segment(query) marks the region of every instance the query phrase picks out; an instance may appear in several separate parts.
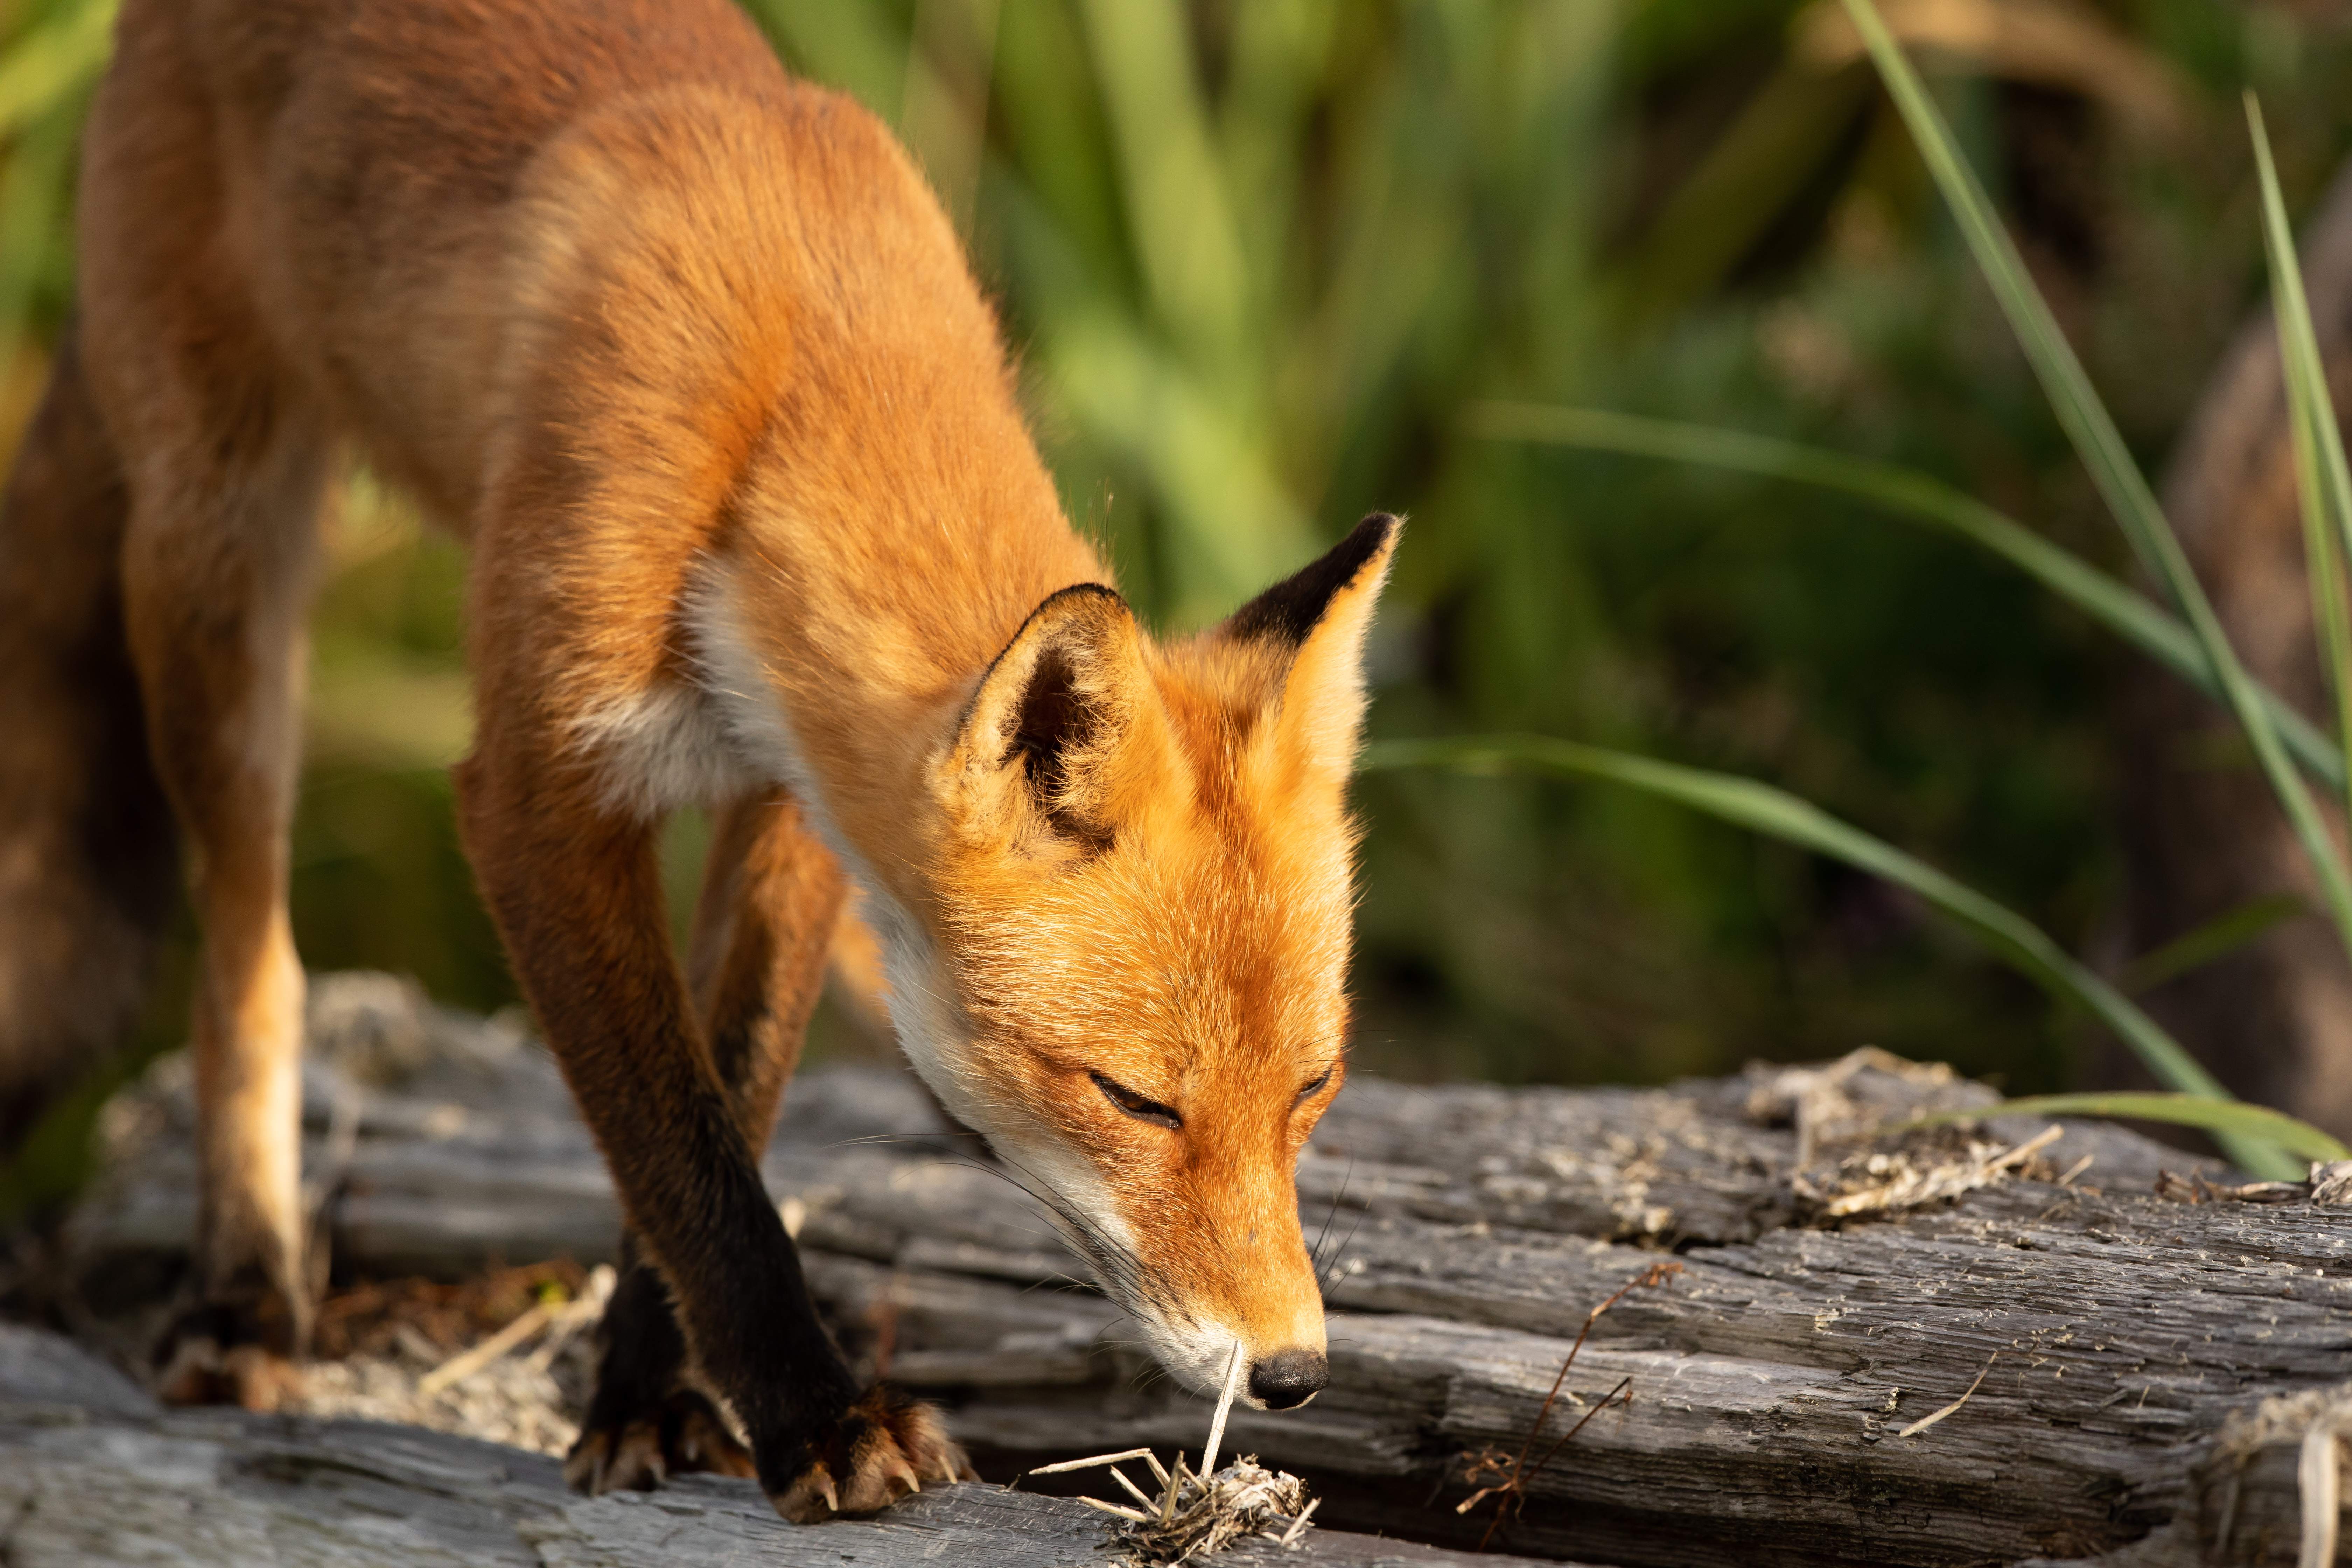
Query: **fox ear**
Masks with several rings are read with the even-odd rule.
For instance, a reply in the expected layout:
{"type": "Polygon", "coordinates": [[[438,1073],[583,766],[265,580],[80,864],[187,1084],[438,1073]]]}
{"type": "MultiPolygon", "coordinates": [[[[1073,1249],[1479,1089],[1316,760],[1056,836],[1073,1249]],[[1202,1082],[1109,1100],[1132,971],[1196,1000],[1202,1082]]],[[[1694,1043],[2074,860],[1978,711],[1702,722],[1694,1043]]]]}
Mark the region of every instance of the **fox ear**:
{"type": "Polygon", "coordinates": [[[941,784],[951,810],[965,828],[1016,845],[1046,832],[1085,852],[1107,848],[1122,819],[1121,798],[1168,753],[1166,721],[1144,659],[1141,633],[1124,599],[1106,586],[1081,584],[1051,595],[1040,605],[985,673],[957,729],[941,784]]]}
{"type": "Polygon", "coordinates": [[[1299,761],[1344,774],[1352,768],[1365,700],[1361,655],[1379,593],[1387,574],[1402,525],[1392,514],[1370,514],[1324,555],[1244,605],[1220,629],[1232,641],[1259,644],[1286,659],[1287,668],[1281,678],[1277,731],[1296,751],[1299,761]]]}

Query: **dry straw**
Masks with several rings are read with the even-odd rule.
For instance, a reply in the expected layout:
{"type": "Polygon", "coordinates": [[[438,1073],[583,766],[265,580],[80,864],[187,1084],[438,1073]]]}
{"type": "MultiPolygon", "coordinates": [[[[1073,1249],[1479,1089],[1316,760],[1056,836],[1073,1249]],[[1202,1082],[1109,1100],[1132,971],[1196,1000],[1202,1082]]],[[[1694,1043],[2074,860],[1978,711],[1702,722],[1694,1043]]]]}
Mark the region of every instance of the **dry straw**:
{"type": "Polygon", "coordinates": [[[1116,1542],[1122,1550],[1121,1563],[1142,1568],[1174,1568],[1205,1558],[1247,1538],[1265,1538],[1286,1549],[1299,1544],[1318,1502],[1307,1499],[1300,1478],[1258,1466],[1254,1456],[1241,1456],[1221,1471],[1214,1468],[1241,1377],[1242,1348],[1237,1342],[1229,1356],[1220,1398],[1198,1472],[1188,1467],[1180,1450],[1172,1467],[1163,1467],[1147,1447],[1041,1467],[1027,1473],[1040,1475],[1107,1468],[1136,1506],[1082,1497],[1076,1500],[1122,1521],[1116,1542]],[[1160,1493],[1154,1499],[1117,1467],[1138,1458],[1150,1467],[1160,1493]]]}
{"type": "Polygon", "coordinates": [[[542,1302],[532,1307],[482,1342],[440,1363],[417,1382],[418,1395],[425,1398],[475,1375],[544,1330],[551,1330],[547,1342],[531,1359],[532,1370],[544,1371],[576,1331],[601,1317],[611,1298],[616,1276],[609,1265],[597,1266],[579,1298],[563,1304],[542,1302]]]}

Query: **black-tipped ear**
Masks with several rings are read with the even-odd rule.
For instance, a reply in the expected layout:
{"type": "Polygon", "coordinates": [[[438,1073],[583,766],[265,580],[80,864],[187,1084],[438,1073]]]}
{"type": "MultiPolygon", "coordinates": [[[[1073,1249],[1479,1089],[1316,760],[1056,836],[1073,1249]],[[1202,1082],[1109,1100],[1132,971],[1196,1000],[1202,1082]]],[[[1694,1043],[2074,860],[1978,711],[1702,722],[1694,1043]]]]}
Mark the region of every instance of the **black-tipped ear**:
{"type": "Polygon", "coordinates": [[[1222,628],[1225,636],[1235,640],[1273,640],[1292,650],[1302,646],[1323,618],[1334,598],[1357,580],[1363,571],[1384,553],[1401,525],[1392,514],[1376,513],[1366,516],[1346,537],[1316,561],[1259,595],[1231,616],[1222,628]]]}
{"type": "Polygon", "coordinates": [[[1352,768],[1366,702],[1362,656],[1375,605],[1402,532],[1401,520],[1387,514],[1372,514],[1319,559],[1255,598],[1225,622],[1217,634],[1234,644],[1271,655],[1259,665],[1274,720],[1266,732],[1299,779],[1313,778],[1340,793],[1352,768]]]}

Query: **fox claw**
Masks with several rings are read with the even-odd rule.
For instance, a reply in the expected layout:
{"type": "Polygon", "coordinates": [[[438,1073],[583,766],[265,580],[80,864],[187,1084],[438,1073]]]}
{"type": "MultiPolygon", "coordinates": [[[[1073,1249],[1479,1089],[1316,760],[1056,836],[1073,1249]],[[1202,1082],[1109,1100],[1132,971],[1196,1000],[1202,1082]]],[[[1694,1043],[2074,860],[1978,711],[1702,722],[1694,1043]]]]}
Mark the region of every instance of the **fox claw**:
{"type": "Polygon", "coordinates": [[[620,1489],[652,1490],[674,1476],[698,1471],[745,1477],[756,1474],[750,1454],[736,1442],[717,1407],[697,1392],[680,1387],[652,1405],[634,1411],[616,1424],[599,1424],[593,1415],[564,1463],[565,1479],[574,1489],[594,1496],[620,1489]]]}
{"type": "Polygon", "coordinates": [[[876,1387],[809,1441],[813,1456],[782,1492],[770,1491],[771,1500],[782,1516],[797,1523],[817,1523],[836,1516],[872,1513],[922,1489],[922,1477],[929,1472],[949,1481],[972,1477],[971,1466],[961,1448],[950,1440],[936,1411],[887,1387],[876,1387]]]}
{"type": "Polygon", "coordinates": [[[233,1299],[200,1303],[177,1314],[153,1352],[157,1396],[167,1405],[231,1404],[257,1412],[269,1412],[301,1394],[305,1383],[293,1354],[292,1308],[257,1288],[233,1299]]]}

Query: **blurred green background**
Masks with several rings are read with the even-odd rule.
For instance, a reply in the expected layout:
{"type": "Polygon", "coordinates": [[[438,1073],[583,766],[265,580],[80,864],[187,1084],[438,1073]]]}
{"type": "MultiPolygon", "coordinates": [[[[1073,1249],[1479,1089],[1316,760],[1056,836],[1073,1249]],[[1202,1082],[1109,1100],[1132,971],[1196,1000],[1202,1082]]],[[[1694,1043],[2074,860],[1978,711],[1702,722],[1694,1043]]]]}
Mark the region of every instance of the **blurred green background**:
{"type": "MultiPolygon", "coordinates": [[[[1376,508],[1412,518],[1372,653],[1376,736],[1528,729],[1769,778],[1973,881],[2111,971],[2122,968],[2108,691],[2126,650],[1994,560],[1832,496],[1665,466],[1503,445],[1468,433],[1465,407],[1496,396],[1606,406],[1784,435],[1933,471],[2117,571],[2124,554],[1835,5],[1723,0],[745,0],[795,69],[849,89],[901,130],[956,216],[1017,347],[1037,431],[1074,520],[1103,539],[1131,598],[1171,631],[1207,623],[1376,508]]],[[[1391,774],[1365,780],[1358,1065],[1403,1078],[1649,1081],[1875,1044],[2038,1090],[2068,1081],[2076,1029],[2042,995],[1872,879],[1637,796],[1553,782],[1391,774]]],[[[2352,37],[2339,7],[2285,0],[1892,0],[1887,20],[1917,55],[2125,432],[2154,468],[2263,276],[2255,195],[2236,96],[2259,89],[2298,212],[2352,146],[2352,37]]],[[[455,839],[446,769],[467,743],[457,551],[358,476],[339,507],[316,624],[310,750],[295,845],[295,929],[309,964],[405,970],[446,1000],[493,1009],[515,994],[455,839]]],[[[74,140],[111,20],[105,0],[0,0],[0,463],[27,416],[71,300],[74,140]]],[[[691,889],[703,833],[690,817],[668,836],[674,892],[691,889]]],[[[187,934],[149,1032],[176,1039],[187,934]]],[[[818,1049],[874,1048],[829,1012],[818,1049]]]]}

